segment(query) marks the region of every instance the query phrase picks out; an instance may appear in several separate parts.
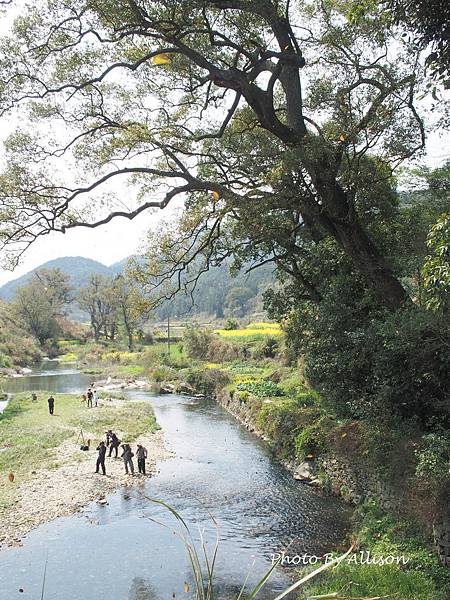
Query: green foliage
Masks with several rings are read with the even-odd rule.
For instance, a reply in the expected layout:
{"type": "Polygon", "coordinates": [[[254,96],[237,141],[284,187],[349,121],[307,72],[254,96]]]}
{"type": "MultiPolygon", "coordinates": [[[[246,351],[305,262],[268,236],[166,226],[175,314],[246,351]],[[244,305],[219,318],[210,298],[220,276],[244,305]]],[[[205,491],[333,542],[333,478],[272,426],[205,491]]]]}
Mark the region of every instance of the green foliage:
{"type": "Polygon", "coordinates": [[[450,72],[450,53],[448,45],[448,28],[449,12],[448,3],[444,0],[384,0],[385,6],[391,11],[394,22],[406,25],[414,34],[414,42],[424,49],[430,50],[425,63],[431,68],[432,75],[445,83],[446,87],[450,86],[448,79],[450,72]]]}
{"type": "Polygon", "coordinates": [[[315,457],[319,455],[323,457],[329,447],[329,433],[336,424],[326,416],[322,416],[311,424],[304,427],[295,439],[295,454],[298,459],[303,460],[309,455],[313,455],[315,457]]]}
{"type": "Polygon", "coordinates": [[[166,365],[160,365],[150,370],[149,374],[152,381],[161,382],[169,382],[177,379],[177,371],[173,368],[166,365]]]}
{"type": "Polygon", "coordinates": [[[240,325],[239,321],[235,319],[231,318],[228,318],[225,323],[223,327],[226,330],[235,330],[239,329],[240,325]]]}
{"type": "Polygon", "coordinates": [[[330,594],[340,592],[347,597],[371,597],[386,596],[395,600],[446,600],[450,592],[450,573],[439,561],[428,540],[422,537],[416,524],[382,510],[373,502],[368,502],[358,509],[355,523],[358,548],[356,557],[359,551],[369,552],[373,558],[390,556],[399,557],[403,556],[408,561],[406,565],[394,565],[354,564],[345,561],[332,571],[325,574],[321,581],[310,586],[307,590],[307,598],[314,594],[330,594]]]}
{"type": "Polygon", "coordinates": [[[416,470],[416,476],[428,482],[437,482],[444,487],[450,484],[450,433],[445,430],[440,433],[430,433],[423,436],[420,448],[416,450],[417,463],[416,470]]]}
{"type": "Polygon", "coordinates": [[[439,219],[431,228],[427,240],[427,246],[430,253],[426,258],[422,270],[424,281],[424,289],[426,296],[426,304],[429,309],[434,310],[440,310],[446,314],[448,311],[450,292],[450,213],[441,215],[439,219]]]}
{"type": "Polygon", "coordinates": [[[251,350],[252,357],[255,359],[266,358],[275,358],[278,352],[279,346],[279,341],[274,337],[270,336],[266,338],[258,341],[257,341],[251,350]]]}
{"type": "Polygon", "coordinates": [[[0,368],[8,368],[16,366],[29,366],[38,363],[41,359],[43,355],[42,350],[38,345],[37,341],[20,324],[9,306],[0,301],[0,368]]]}
{"type": "Polygon", "coordinates": [[[317,408],[309,407],[306,408],[297,401],[291,398],[283,397],[275,397],[263,401],[260,407],[257,417],[257,426],[268,438],[275,452],[282,458],[292,459],[295,455],[296,443],[296,437],[303,429],[313,424],[320,416],[320,414],[317,408]]]}
{"type": "Polygon", "coordinates": [[[253,381],[241,382],[236,385],[236,389],[242,391],[246,391],[257,397],[275,397],[284,395],[282,388],[272,381],[265,379],[259,379],[261,380],[253,381]]]}
{"type": "Polygon", "coordinates": [[[393,513],[382,510],[374,500],[366,503],[356,512],[355,517],[359,532],[358,537],[360,544],[364,547],[383,554],[404,555],[410,560],[405,570],[419,572],[433,580],[439,590],[445,593],[450,592],[450,572],[439,561],[431,544],[431,539],[423,534],[422,530],[414,520],[399,517],[393,513]]]}
{"type": "Polygon", "coordinates": [[[12,309],[19,323],[36,339],[43,348],[48,341],[62,334],[61,319],[64,315],[67,305],[71,300],[71,287],[68,282],[70,277],[57,269],[42,269],[35,272],[31,280],[26,284],[18,288],[16,295],[12,303],[12,309]]]}
{"type": "Polygon", "coordinates": [[[195,390],[208,396],[213,396],[217,390],[227,385],[230,381],[229,375],[224,371],[216,369],[188,369],[183,373],[186,383],[195,390]]]}
{"type": "MultiPolygon", "coordinates": [[[[218,362],[231,361],[236,359],[244,353],[245,348],[241,348],[236,345],[229,342],[228,339],[222,339],[217,335],[208,330],[192,325],[186,328],[183,339],[188,356],[192,358],[207,360],[214,362],[218,362]]],[[[225,330],[228,331],[235,331],[233,330],[225,330]]]]}
{"type": "Polygon", "coordinates": [[[187,355],[192,358],[201,359],[206,359],[208,356],[208,352],[209,346],[213,339],[213,333],[194,325],[187,327],[183,337],[183,343],[186,349],[187,355]]]}
{"type": "Polygon", "coordinates": [[[374,300],[366,296],[361,297],[359,288],[343,277],[335,281],[319,307],[305,305],[291,314],[290,321],[286,327],[288,343],[293,351],[304,355],[306,375],[311,383],[340,415],[384,421],[396,414],[405,417],[416,417],[426,424],[433,416],[444,420],[448,408],[445,391],[450,385],[449,376],[450,366],[448,353],[439,350],[448,346],[450,333],[444,319],[413,306],[407,309],[393,313],[378,310],[374,300]]]}

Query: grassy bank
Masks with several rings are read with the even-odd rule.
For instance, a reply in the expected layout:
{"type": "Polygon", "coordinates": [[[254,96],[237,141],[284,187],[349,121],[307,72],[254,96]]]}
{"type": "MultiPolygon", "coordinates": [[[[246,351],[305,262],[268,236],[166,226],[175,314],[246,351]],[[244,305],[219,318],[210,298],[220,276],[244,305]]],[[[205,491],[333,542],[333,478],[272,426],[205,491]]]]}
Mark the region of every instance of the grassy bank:
{"type": "Polygon", "coordinates": [[[134,403],[102,406],[95,409],[88,409],[82,405],[78,396],[63,394],[55,394],[55,414],[50,417],[46,398],[50,395],[41,391],[38,402],[32,402],[29,394],[20,394],[14,397],[0,416],[0,471],[1,475],[0,488],[0,510],[10,507],[15,502],[17,485],[28,479],[32,471],[42,468],[56,468],[64,462],[65,456],[58,455],[57,448],[66,439],[77,437],[80,429],[92,436],[92,444],[96,444],[100,439],[104,439],[104,432],[110,427],[120,432],[122,441],[131,441],[143,433],[159,429],[152,410],[148,403],[134,403]],[[8,482],[8,472],[15,473],[15,483],[8,482]]]}
{"type": "Polygon", "coordinates": [[[373,502],[367,503],[356,511],[354,517],[354,541],[357,547],[356,553],[337,567],[326,572],[304,591],[298,600],[318,596],[322,598],[335,598],[344,600],[356,598],[361,599],[388,598],[392,600],[447,600],[450,596],[450,571],[441,565],[419,532],[415,523],[395,516],[382,510],[373,502]],[[407,565],[387,564],[360,564],[369,557],[374,561],[391,557],[404,557],[407,565]]]}

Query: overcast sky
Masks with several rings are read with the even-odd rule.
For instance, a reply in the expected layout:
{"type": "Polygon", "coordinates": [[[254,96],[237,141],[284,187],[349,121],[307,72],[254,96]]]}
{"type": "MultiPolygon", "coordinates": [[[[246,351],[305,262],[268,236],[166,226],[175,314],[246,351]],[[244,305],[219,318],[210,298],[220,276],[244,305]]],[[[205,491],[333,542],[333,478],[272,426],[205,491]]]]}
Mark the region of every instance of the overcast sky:
{"type": "MultiPolygon", "coordinates": [[[[60,233],[49,234],[35,242],[23,257],[21,263],[13,272],[0,270],[0,285],[18,277],[45,262],[58,257],[67,256],[81,256],[94,259],[109,265],[134,253],[139,247],[146,231],[150,228],[157,228],[162,219],[173,218],[174,209],[170,208],[163,211],[140,215],[133,221],[118,219],[101,228],[71,230],[64,235],[60,233]]],[[[449,155],[449,148],[450,136],[448,132],[440,137],[436,132],[428,138],[427,149],[427,156],[424,162],[430,166],[440,166],[449,155]]],[[[2,130],[1,138],[16,124],[10,122],[6,124],[0,123],[2,130]]],[[[0,33],[9,27],[4,18],[0,25],[0,33]]]]}

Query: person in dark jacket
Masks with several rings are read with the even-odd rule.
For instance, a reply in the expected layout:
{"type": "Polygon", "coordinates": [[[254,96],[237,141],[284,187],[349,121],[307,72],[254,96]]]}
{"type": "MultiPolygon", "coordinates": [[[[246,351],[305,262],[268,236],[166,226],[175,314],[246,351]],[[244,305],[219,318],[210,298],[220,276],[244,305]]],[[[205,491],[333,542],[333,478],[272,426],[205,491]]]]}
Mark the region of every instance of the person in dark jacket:
{"type": "Polygon", "coordinates": [[[93,393],[91,388],[89,388],[87,392],[87,407],[90,408],[88,407],[92,408],[93,406],[93,393]]]}
{"type": "Polygon", "coordinates": [[[129,444],[123,444],[122,447],[123,451],[122,453],[122,457],[124,461],[125,469],[126,474],[129,474],[129,468],[130,470],[132,475],[134,475],[134,465],[132,459],[134,455],[129,444]]]}
{"type": "Polygon", "coordinates": [[[147,456],[147,449],[141,445],[139,444],[138,443],[137,448],[136,454],[138,465],[138,472],[145,475],[146,473],[145,467],[145,463],[147,456]]]}
{"type": "Polygon", "coordinates": [[[99,469],[101,466],[103,474],[104,475],[106,475],[105,461],[106,451],[106,446],[104,442],[102,441],[97,448],[98,454],[98,456],[96,464],[96,473],[99,473],[99,469]]]}
{"type": "Polygon", "coordinates": [[[120,441],[117,436],[115,432],[111,432],[110,436],[109,451],[109,457],[113,456],[112,455],[113,450],[115,450],[115,458],[119,457],[118,456],[118,449],[120,445],[120,441]]]}
{"type": "Polygon", "coordinates": [[[52,415],[54,414],[54,406],[55,400],[52,395],[48,399],[49,414],[52,415]]]}

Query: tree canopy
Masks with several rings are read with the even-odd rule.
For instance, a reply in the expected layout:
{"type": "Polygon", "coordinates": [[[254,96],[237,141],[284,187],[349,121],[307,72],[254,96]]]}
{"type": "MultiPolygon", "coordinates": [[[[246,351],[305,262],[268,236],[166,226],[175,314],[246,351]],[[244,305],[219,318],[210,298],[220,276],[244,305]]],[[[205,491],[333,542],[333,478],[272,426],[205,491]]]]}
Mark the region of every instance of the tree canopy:
{"type": "MultiPolygon", "coordinates": [[[[177,197],[184,198],[194,233],[179,250],[176,271],[187,269],[193,253],[206,262],[228,253],[221,234],[231,216],[271,214],[276,219],[266,251],[270,254],[275,248],[308,296],[315,293],[302,269],[304,247],[329,237],[351,261],[368,286],[390,310],[398,308],[408,297],[389,260],[368,229],[366,197],[369,185],[380,190],[377,210],[389,211],[390,196],[380,196],[394,169],[425,147],[425,128],[415,102],[424,82],[418,47],[406,41],[379,12],[377,3],[366,3],[364,12],[356,10],[358,3],[330,0],[319,3],[266,0],[230,0],[94,1],[52,0],[29,7],[16,19],[11,36],[1,41],[0,101],[3,118],[17,110],[23,123],[6,143],[8,159],[1,181],[1,240],[6,254],[12,262],[39,236],[76,227],[96,227],[118,217],[131,218],[153,208],[164,208],[177,197]],[[293,236],[300,232],[306,241],[286,243],[293,236]]],[[[254,258],[255,264],[262,259],[260,248],[254,258]]]]}

